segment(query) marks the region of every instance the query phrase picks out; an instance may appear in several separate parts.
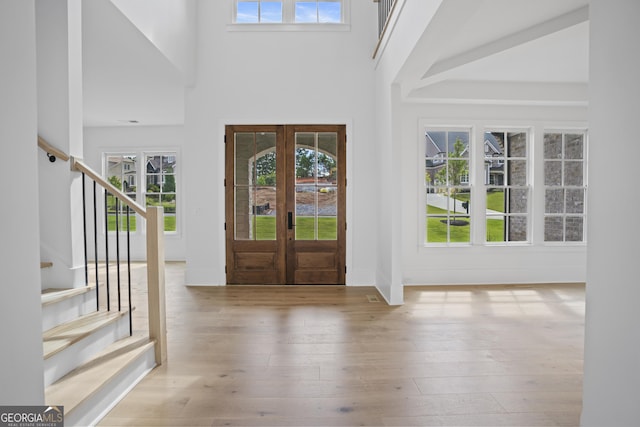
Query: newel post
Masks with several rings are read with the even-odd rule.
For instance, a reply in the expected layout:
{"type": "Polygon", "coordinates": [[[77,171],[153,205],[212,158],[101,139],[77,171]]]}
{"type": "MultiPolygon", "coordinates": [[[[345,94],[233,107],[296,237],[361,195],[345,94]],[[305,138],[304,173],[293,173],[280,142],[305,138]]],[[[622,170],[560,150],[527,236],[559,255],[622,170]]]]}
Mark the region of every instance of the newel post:
{"type": "Polygon", "coordinates": [[[156,340],[155,353],[155,360],[157,365],[162,365],[167,358],[166,325],[165,279],[164,256],[164,230],[163,207],[148,206],[147,209],[147,265],[148,299],[149,333],[150,339],[156,340]]]}

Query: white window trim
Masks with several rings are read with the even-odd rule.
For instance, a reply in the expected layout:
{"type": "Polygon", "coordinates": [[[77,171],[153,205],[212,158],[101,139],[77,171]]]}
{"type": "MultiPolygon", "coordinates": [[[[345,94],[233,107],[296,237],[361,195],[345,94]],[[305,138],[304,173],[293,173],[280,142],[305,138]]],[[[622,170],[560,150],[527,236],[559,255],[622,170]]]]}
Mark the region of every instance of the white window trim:
{"type": "Polygon", "coordinates": [[[283,0],[283,23],[240,23],[236,22],[237,0],[234,0],[230,22],[226,27],[227,31],[234,32],[299,32],[303,31],[310,32],[347,32],[351,30],[350,21],[350,0],[341,0],[342,10],[342,23],[324,23],[314,22],[304,23],[294,22],[295,9],[295,4],[293,0],[283,0]]]}
{"type": "Polygon", "coordinates": [[[430,243],[426,245],[426,195],[424,189],[425,152],[424,135],[425,129],[472,129],[471,141],[472,149],[470,160],[474,171],[469,178],[476,187],[472,193],[470,211],[472,230],[471,247],[546,248],[562,253],[582,250],[588,244],[589,226],[588,207],[589,201],[589,180],[590,160],[589,151],[590,137],[588,125],[585,121],[554,121],[533,119],[524,121],[520,119],[447,119],[439,121],[420,116],[416,124],[416,147],[415,176],[416,180],[415,195],[418,201],[415,217],[416,234],[411,233],[419,253],[426,254],[434,249],[448,247],[459,248],[461,244],[430,243]],[[527,160],[529,197],[528,212],[528,240],[524,242],[486,242],[486,224],[481,223],[487,216],[482,210],[486,208],[486,189],[484,171],[484,147],[478,142],[484,140],[484,131],[499,131],[503,132],[524,131],[528,132],[527,160]],[[580,133],[585,135],[584,172],[584,185],[586,189],[584,220],[584,242],[564,241],[544,241],[545,198],[543,137],[547,132],[564,133],[580,133]]]}

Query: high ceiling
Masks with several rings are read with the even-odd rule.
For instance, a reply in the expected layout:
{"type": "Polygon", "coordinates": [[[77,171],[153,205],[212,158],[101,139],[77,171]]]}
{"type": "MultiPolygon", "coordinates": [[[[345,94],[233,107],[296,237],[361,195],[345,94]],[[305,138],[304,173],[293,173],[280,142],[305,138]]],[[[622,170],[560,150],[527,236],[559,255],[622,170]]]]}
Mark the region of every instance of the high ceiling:
{"type": "MultiPolygon", "coordinates": [[[[586,105],[588,76],[588,0],[444,0],[438,9],[402,70],[399,79],[405,100],[416,102],[479,103],[542,105],[586,105]]],[[[147,125],[171,125],[184,123],[184,78],[174,66],[122,13],[110,0],[94,0],[83,3],[83,64],[84,126],[98,126],[147,125]]]]}

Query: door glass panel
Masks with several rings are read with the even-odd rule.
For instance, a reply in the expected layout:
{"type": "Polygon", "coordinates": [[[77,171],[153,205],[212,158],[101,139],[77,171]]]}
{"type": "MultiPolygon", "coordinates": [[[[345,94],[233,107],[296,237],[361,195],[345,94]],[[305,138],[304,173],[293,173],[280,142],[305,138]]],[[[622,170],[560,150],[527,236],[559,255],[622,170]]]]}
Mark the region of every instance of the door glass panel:
{"type": "Polygon", "coordinates": [[[234,235],[236,240],[276,240],[276,234],[276,146],[276,133],[270,132],[235,133],[234,184],[234,200],[235,226],[234,235]]]}
{"type": "Polygon", "coordinates": [[[296,240],[337,240],[337,159],[337,132],[300,132],[295,134],[295,163],[296,173],[295,188],[296,240]]]}

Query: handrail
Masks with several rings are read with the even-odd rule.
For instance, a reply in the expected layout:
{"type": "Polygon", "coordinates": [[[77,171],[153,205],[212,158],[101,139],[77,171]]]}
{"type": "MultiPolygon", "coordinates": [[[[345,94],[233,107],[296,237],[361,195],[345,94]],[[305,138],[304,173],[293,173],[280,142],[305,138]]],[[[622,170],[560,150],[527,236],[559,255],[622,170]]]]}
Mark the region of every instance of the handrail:
{"type": "Polygon", "coordinates": [[[71,156],[71,170],[84,173],[104,188],[111,194],[115,196],[137,213],[146,219],[147,217],[147,210],[132,199],[108,181],[104,179],[98,174],[82,162],[81,160],[71,156]]]}
{"type": "Polygon", "coordinates": [[[146,219],[147,217],[147,212],[145,208],[141,206],[120,190],[109,182],[103,179],[101,176],[86,165],[79,159],[69,155],[54,146],[40,136],[38,136],[38,146],[44,150],[49,154],[53,154],[58,158],[65,161],[71,160],[71,170],[84,173],[104,188],[110,193],[115,196],[137,213],[146,219]]]}
{"type": "Polygon", "coordinates": [[[70,156],[61,150],[55,147],[45,140],[45,139],[38,135],[38,146],[46,152],[53,155],[57,158],[67,162],[70,158],[70,156]]]}

